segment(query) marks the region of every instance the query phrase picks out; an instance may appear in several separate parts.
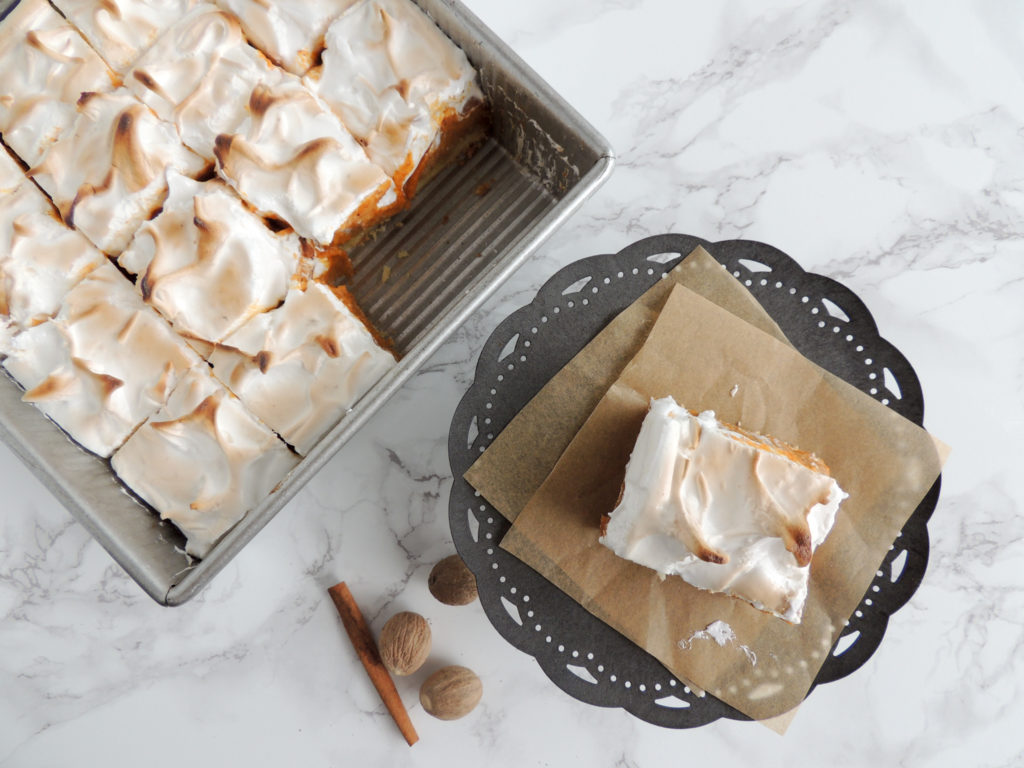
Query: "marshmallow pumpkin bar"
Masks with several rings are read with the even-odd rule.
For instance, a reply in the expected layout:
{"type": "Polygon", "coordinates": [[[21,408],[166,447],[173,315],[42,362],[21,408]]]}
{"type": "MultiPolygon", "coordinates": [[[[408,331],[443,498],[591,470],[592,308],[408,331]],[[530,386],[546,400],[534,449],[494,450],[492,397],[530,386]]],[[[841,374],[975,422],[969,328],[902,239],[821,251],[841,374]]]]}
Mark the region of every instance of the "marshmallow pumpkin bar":
{"type": "Polygon", "coordinates": [[[106,264],[107,260],[91,243],[78,232],[69,228],[62,222],[48,199],[0,146],[0,356],[5,354],[12,335],[46,321],[57,314],[68,291],[92,271],[106,264]]]}
{"type": "Polygon", "coordinates": [[[201,183],[171,171],[168,178],[169,194],[159,214],[142,226],[129,247],[117,258],[120,266],[137,277],[136,284],[144,300],[160,312],[184,338],[219,343],[253,317],[282,303],[290,288],[301,279],[302,246],[298,237],[290,231],[274,232],[242,203],[227,185],[216,179],[201,183]]]}
{"type": "Polygon", "coordinates": [[[397,364],[394,355],[380,344],[342,288],[332,289],[319,283],[310,283],[305,289],[293,288],[279,307],[257,315],[205,354],[216,376],[259,418],[278,433],[302,455],[306,455],[312,448],[376,382],[397,364]]]}
{"type": "Polygon", "coordinates": [[[182,375],[203,362],[154,310],[144,304],[129,281],[108,261],[91,271],[66,294],[56,317],[17,333],[11,341],[3,366],[26,391],[22,399],[36,406],[83,447],[103,457],[109,457],[141,423],[161,407],[182,375]]]}
{"type": "Polygon", "coordinates": [[[299,459],[277,436],[255,418],[209,372],[205,365],[190,370],[173,389],[165,404],[134,432],[112,457],[112,467],[119,477],[165,519],[171,520],[187,537],[186,552],[204,558],[219,539],[276,488],[299,459]]]}
{"type": "Polygon", "coordinates": [[[214,151],[218,172],[259,214],[286,222],[301,236],[325,247],[343,240],[389,216],[398,208],[395,186],[380,166],[369,159],[361,145],[330,111],[297,77],[278,69],[250,93],[245,119],[235,131],[217,136],[214,151]]]}
{"type": "Polygon", "coordinates": [[[234,133],[245,119],[253,89],[277,69],[258,51],[247,44],[243,32],[233,17],[209,3],[198,3],[173,23],[136,62],[126,79],[126,86],[161,118],[175,125],[182,140],[188,147],[212,163],[216,136],[234,133]]]}
{"type": "Polygon", "coordinates": [[[168,28],[196,4],[197,0],[52,0],[54,4],[66,18],[78,28],[91,45],[114,71],[122,75],[126,73],[137,58],[150,45],[168,28]]]}
{"type": "Polygon", "coordinates": [[[323,47],[325,34],[331,22],[354,4],[357,0],[289,0],[285,2],[269,2],[265,0],[216,0],[218,5],[235,16],[239,21],[250,41],[284,69],[298,76],[304,75],[316,62],[323,47]]]}
{"type": "Polygon", "coordinates": [[[182,144],[172,124],[162,121],[123,87],[109,93],[85,93],[78,100],[76,121],[47,152],[41,162],[29,172],[49,195],[67,223],[82,232],[101,250],[115,257],[126,247],[135,233],[161,206],[167,193],[167,171],[174,170],[192,177],[203,175],[209,164],[182,144]]]}
{"type": "Polygon", "coordinates": [[[442,156],[482,115],[483,95],[477,82],[476,73],[463,52],[410,0],[361,0],[334,21],[327,30],[321,63],[304,80],[340,118],[346,127],[365,146],[369,158],[380,165],[394,181],[401,194],[413,195],[417,181],[436,155],[442,156]]]}
{"type": "Polygon", "coordinates": [[[695,416],[668,397],[652,401],[628,463],[621,499],[606,521],[601,542],[619,556],[657,571],[661,577],[676,574],[695,587],[736,597],[789,622],[799,624],[807,596],[811,557],[830,531],[844,493],[821,460],[781,441],[719,422],[709,410],[695,416]]]}
{"type": "Polygon", "coordinates": [[[115,76],[77,30],[44,0],[21,0],[0,23],[0,129],[4,142],[30,166],[39,162],[48,147],[69,130],[76,117],[76,104],[82,93],[109,91],[115,87],[115,76]]]}
{"type": "Polygon", "coordinates": [[[235,18],[210,4],[200,4],[164,33],[137,62],[128,78],[128,87],[163,119],[174,123],[185,144],[209,161],[215,160],[219,174],[262,216],[288,224],[299,235],[325,247],[340,237],[371,225],[391,212],[397,199],[392,182],[333,113],[294,75],[277,67],[247,43],[235,18]]]}

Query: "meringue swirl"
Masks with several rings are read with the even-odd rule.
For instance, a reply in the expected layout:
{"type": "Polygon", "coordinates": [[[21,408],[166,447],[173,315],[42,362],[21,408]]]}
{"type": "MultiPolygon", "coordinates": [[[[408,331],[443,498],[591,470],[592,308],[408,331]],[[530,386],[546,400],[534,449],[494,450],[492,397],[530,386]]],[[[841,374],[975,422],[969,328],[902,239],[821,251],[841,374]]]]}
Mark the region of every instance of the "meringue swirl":
{"type": "Polygon", "coordinates": [[[840,502],[847,497],[820,460],[777,441],[719,423],[710,410],[695,417],[668,397],[652,401],[628,463],[622,497],[609,519],[601,542],[621,557],[653,569],[663,576],[678,575],[694,587],[735,596],[790,622],[799,624],[807,595],[811,556],[831,530],[840,502]]]}
{"type": "Polygon", "coordinates": [[[128,280],[109,262],[93,270],[68,292],[56,317],[16,334],[3,367],[26,389],[23,400],[35,405],[85,448],[103,457],[109,456],[141,423],[163,405],[179,378],[189,369],[203,362],[155,311],[145,305],[128,280]]]}
{"type": "Polygon", "coordinates": [[[76,117],[76,103],[82,93],[110,91],[115,87],[116,77],[75,28],[63,18],[44,0],[21,0],[3,21],[0,43],[0,129],[5,143],[29,165],[38,164],[48,148],[72,126],[76,117]]]}
{"type": "Polygon", "coordinates": [[[353,5],[356,0],[291,0],[287,2],[270,2],[266,0],[216,0],[217,4],[237,17],[250,41],[269,56],[276,64],[297,75],[304,75],[315,62],[323,46],[324,35],[331,21],[353,5]]]}
{"type": "Polygon", "coordinates": [[[363,149],[332,113],[294,76],[278,70],[275,77],[257,86],[250,95],[247,118],[235,134],[223,134],[217,137],[214,152],[219,173],[261,214],[285,221],[300,235],[324,246],[331,244],[338,233],[376,219],[396,198],[393,184],[381,168],[368,159],[363,149]]]}
{"type": "MultiPolygon", "coordinates": [[[[83,236],[60,221],[49,201],[33,183],[22,176],[22,183],[0,197],[0,322],[11,333],[37,325],[56,315],[67,292],[88,274],[107,263],[106,258],[83,236]]],[[[0,354],[4,354],[6,342],[0,337],[0,354]]]]}
{"type": "Polygon", "coordinates": [[[54,0],[54,4],[66,18],[74,24],[93,47],[114,71],[120,74],[126,73],[138,56],[144,51],[168,28],[194,5],[198,0],[86,0],[54,0]]]}
{"type": "Polygon", "coordinates": [[[107,255],[117,256],[127,245],[134,233],[161,205],[167,191],[166,171],[172,169],[189,176],[199,176],[206,168],[208,163],[181,144],[173,125],[160,120],[124,88],[106,94],[86,93],[78,101],[78,114],[74,124],[49,150],[41,162],[30,172],[55,203],[68,224],[77,228],[107,255]]]}
{"type": "Polygon", "coordinates": [[[439,145],[443,123],[451,117],[458,117],[483,99],[473,68],[464,53],[419,8],[407,0],[362,0],[333,22],[326,33],[322,65],[311,71],[305,80],[367,149],[368,156],[383,167],[401,189],[429,151],[439,145]]]}
{"type": "Polygon", "coordinates": [[[206,159],[212,160],[215,140],[218,134],[234,132],[246,118],[246,108],[253,88],[269,76],[273,68],[265,57],[246,43],[243,33],[236,20],[209,3],[197,5],[164,33],[136,63],[126,80],[127,87],[162,119],[174,123],[184,143],[206,159]]]}
{"type": "Polygon", "coordinates": [[[255,317],[226,339],[208,355],[214,374],[236,394],[249,409],[304,455],[355,403],[377,380],[395,365],[395,357],[380,346],[359,317],[329,287],[312,283],[306,290],[292,289],[280,307],[255,317]]]}
{"type": "Polygon", "coordinates": [[[169,195],[157,217],[145,223],[128,248],[118,258],[119,265],[139,277],[137,285],[145,301],[154,307],[184,336],[218,343],[249,319],[282,303],[299,270],[302,247],[298,237],[291,232],[273,233],[260,218],[247,209],[227,185],[218,180],[197,182],[173,172],[169,174],[169,195]]]}
{"type": "Polygon", "coordinates": [[[141,426],[112,457],[112,467],[119,477],[162,516],[175,524],[187,537],[186,552],[203,558],[229,529],[269,495],[299,460],[275,434],[256,419],[203,367],[189,371],[174,389],[166,403],[141,426]]]}

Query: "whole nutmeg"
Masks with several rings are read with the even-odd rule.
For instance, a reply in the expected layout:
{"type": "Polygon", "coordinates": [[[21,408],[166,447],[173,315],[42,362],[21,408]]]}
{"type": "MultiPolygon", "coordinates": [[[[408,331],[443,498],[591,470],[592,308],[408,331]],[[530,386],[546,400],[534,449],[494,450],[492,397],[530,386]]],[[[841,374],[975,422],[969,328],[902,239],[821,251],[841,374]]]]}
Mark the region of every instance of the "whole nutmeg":
{"type": "Polygon", "coordinates": [[[427,659],[431,646],[431,631],[427,620],[417,613],[405,611],[395,615],[386,622],[380,633],[379,648],[381,659],[388,670],[395,675],[403,676],[411,674],[418,670],[427,659]]]}
{"type": "Polygon", "coordinates": [[[443,603],[454,606],[465,605],[474,601],[478,597],[476,580],[474,575],[458,555],[451,555],[438,562],[431,571],[428,580],[428,587],[432,595],[443,603]]]}
{"type": "Polygon", "coordinates": [[[482,684],[478,676],[471,670],[462,666],[454,665],[442,668],[431,675],[423,682],[420,691],[420,702],[427,713],[441,720],[454,720],[465,716],[475,708],[482,696],[482,684]]]}

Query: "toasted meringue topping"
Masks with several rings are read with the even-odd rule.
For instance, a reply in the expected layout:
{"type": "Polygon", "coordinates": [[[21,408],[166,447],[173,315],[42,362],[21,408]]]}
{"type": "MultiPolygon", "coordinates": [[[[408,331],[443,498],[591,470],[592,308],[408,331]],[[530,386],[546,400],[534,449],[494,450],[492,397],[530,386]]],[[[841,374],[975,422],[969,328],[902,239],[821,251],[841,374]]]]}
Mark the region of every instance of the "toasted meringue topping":
{"type": "Polygon", "coordinates": [[[146,421],[112,457],[112,466],[120,478],[163,517],[174,522],[188,538],[186,550],[197,557],[205,557],[217,541],[234,525],[269,495],[299,460],[266,426],[258,422],[203,366],[187,373],[174,389],[165,405],[146,421]]]}
{"type": "Polygon", "coordinates": [[[333,22],[327,31],[322,65],[311,72],[306,81],[364,145],[370,158],[382,166],[399,186],[414,171],[427,152],[439,142],[441,125],[447,117],[461,115],[469,105],[483,99],[472,67],[464,54],[419,8],[407,0],[362,0],[333,22]]]}
{"type": "Polygon", "coordinates": [[[27,181],[25,174],[17,162],[7,151],[1,144],[0,147],[0,194],[5,195],[12,192],[27,181]]]}
{"type": "Polygon", "coordinates": [[[158,217],[146,223],[117,261],[126,270],[139,276],[137,284],[145,300],[162,313],[181,334],[217,343],[255,315],[281,304],[299,268],[301,249],[299,238],[292,232],[274,233],[267,228],[261,219],[247,209],[228,186],[219,181],[197,182],[173,172],[169,173],[169,195],[158,217]]]}
{"type": "Polygon", "coordinates": [[[52,198],[67,223],[77,228],[108,255],[117,255],[125,248],[135,232],[161,205],[166,194],[166,171],[171,168],[192,177],[203,172],[207,162],[183,146],[172,124],[161,121],[125,89],[121,88],[109,94],[86,94],[79,101],[77,118],[73,126],[49,149],[42,162],[30,172],[52,198]]]}
{"type": "Polygon", "coordinates": [[[114,75],[78,32],[44,0],[21,0],[0,25],[0,127],[5,143],[30,165],[38,163],[48,147],[70,128],[76,117],[75,105],[81,93],[89,91],[110,91],[114,86],[114,75]]]}
{"type": "Polygon", "coordinates": [[[439,144],[442,126],[481,97],[466,57],[415,6],[396,0],[214,0],[53,0],[68,21],[43,0],[22,0],[0,25],[0,130],[13,155],[0,144],[0,359],[31,402],[85,448],[107,458],[126,485],[186,533],[189,552],[203,558],[233,525],[266,498],[300,459],[315,445],[397,361],[368,328],[346,292],[319,284],[343,238],[391,213],[405,201],[404,186],[424,156],[439,144]],[[337,18],[328,59],[303,81],[322,53],[328,25],[337,18]],[[137,277],[135,287],[103,254],[137,277]],[[202,182],[214,166],[222,179],[202,182]],[[333,99],[329,107],[313,90],[333,99]]]}
{"type": "Polygon", "coordinates": [[[21,186],[0,196],[0,322],[6,321],[16,329],[28,328],[56,315],[67,292],[91,271],[107,263],[106,258],[83,236],[60,221],[50,203],[32,182],[23,177],[21,186]]]}
{"type": "Polygon", "coordinates": [[[733,595],[794,624],[800,621],[807,594],[811,555],[830,531],[844,493],[819,460],[776,441],[719,424],[710,410],[694,417],[669,397],[652,401],[627,467],[622,499],[610,516],[602,542],[618,555],[667,575],[677,575],[698,588],[733,595]]]}
{"type": "Polygon", "coordinates": [[[171,27],[139,60],[127,79],[127,86],[162,119],[174,122],[184,143],[203,157],[212,160],[215,137],[222,133],[233,133],[245,119],[249,97],[254,87],[269,76],[273,68],[266,58],[246,43],[242,32],[235,19],[209,3],[198,5],[171,27]]]}
{"type": "Polygon", "coordinates": [[[395,201],[394,186],[380,167],[369,160],[362,148],[326,107],[293,75],[277,70],[277,77],[257,86],[250,95],[248,116],[235,135],[223,134],[216,139],[215,153],[219,172],[246,200],[264,215],[278,218],[288,223],[300,235],[323,245],[331,244],[338,232],[354,226],[395,201]]]}
{"type": "Polygon", "coordinates": [[[305,74],[316,60],[323,46],[324,35],[331,21],[353,4],[356,0],[290,0],[286,2],[269,2],[265,0],[217,0],[218,5],[231,12],[238,18],[249,39],[279,65],[297,75],[305,74]]]}
{"type": "Polygon", "coordinates": [[[255,317],[228,338],[208,356],[216,376],[234,392],[249,409],[304,455],[315,445],[377,380],[395,365],[394,355],[379,346],[365,326],[328,287],[312,283],[305,291],[292,289],[281,307],[255,317]]]}
{"type": "Polygon", "coordinates": [[[138,56],[152,44],[160,34],[187,12],[198,0],[54,0],[54,4],[80,31],[102,58],[118,73],[125,74],[138,56]]]}
{"type": "Polygon", "coordinates": [[[93,270],[67,293],[57,317],[23,331],[14,338],[3,367],[26,389],[23,399],[36,405],[86,449],[107,457],[148,417],[164,403],[180,376],[202,361],[151,308],[145,306],[128,280],[109,262],[93,270]]]}

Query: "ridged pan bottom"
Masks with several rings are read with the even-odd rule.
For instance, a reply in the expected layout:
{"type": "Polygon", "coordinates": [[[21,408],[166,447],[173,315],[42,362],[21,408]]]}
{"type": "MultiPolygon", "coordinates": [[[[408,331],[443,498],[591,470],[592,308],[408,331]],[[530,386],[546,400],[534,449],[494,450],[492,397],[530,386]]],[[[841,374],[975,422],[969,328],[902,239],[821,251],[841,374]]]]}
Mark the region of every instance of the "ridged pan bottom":
{"type": "Polygon", "coordinates": [[[494,140],[490,139],[465,162],[447,167],[419,191],[411,206],[350,252],[355,273],[348,287],[372,323],[394,342],[396,351],[403,352],[411,348],[435,318],[479,276],[493,258],[522,236],[526,226],[553,206],[554,198],[522,170],[494,140]]]}

